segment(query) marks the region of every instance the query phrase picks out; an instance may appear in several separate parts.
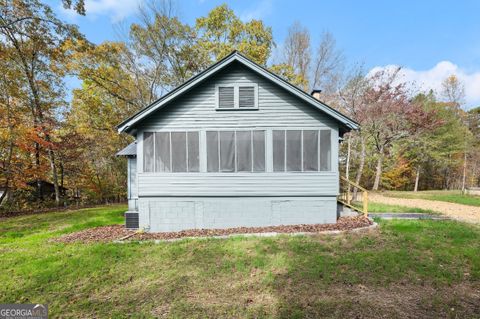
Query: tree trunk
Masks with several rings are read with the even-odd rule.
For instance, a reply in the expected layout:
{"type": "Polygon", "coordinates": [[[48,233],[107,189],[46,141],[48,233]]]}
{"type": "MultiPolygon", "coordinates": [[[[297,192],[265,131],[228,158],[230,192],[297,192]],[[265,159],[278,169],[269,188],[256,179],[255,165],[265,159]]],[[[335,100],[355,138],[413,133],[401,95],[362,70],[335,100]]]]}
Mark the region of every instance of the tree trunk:
{"type": "Polygon", "coordinates": [[[351,153],[351,135],[352,134],[348,133],[347,146],[347,156],[346,161],[345,176],[348,181],[349,179],[350,161],[351,153]]]}
{"type": "MultiPolygon", "coordinates": [[[[363,136],[360,136],[361,149],[360,156],[360,160],[359,165],[356,176],[355,183],[359,185],[360,184],[361,176],[362,178],[365,163],[366,155],[366,142],[363,136]]],[[[356,202],[357,198],[358,189],[355,187],[353,191],[353,195],[352,200],[356,202]]]]}
{"type": "Polygon", "coordinates": [[[417,192],[418,191],[418,187],[420,175],[420,165],[418,165],[416,171],[416,176],[415,181],[414,192],[417,192]]]}
{"type": "MultiPolygon", "coordinates": [[[[5,104],[7,111],[8,126],[9,144],[8,151],[8,155],[6,159],[3,164],[4,174],[4,178],[5,180],[2,194],[0,196],[0,205],[1,205],[9,192],[10,182],[12,179],[12,162],[14,146],[14,135],[13,131],[14,125],[12,119],[12,114],[10,104],[10,99],[7,95],[5,104]]],[[[7,82],[4,78],[3,83],[7,82]]]]}
{"type": "Polygon", "coordinates": [[[0,206],[1,206],[3,202],[6,197],[9,190],[8,180],[7,180],[4,185],[2,194],[0,196],[0,206]]]}
{"type": "Polygon", "coordinates": [[[55,202],[56,206],[60,206],[60,192],[59,187],[57,170],[55,162],[55,156],[54,152],[50,147],[48,151],[49,156],[50,164],[52,172],[52,177],[54,186],[55,194],[55,202]]]}
{"type": "Polygon", "coordinates": [[[467,161],[467,148],[465,144],[464,158],[463,169],[462,186],[462,194],[465,194],[466,190],[466,179],[467,161]]]}
{"type": "Polygon", "coordinates": [[[42,201],[43,199],[42,184],[40,178],[38,177],[38,173],[39,175],[41,169],[40,166],[40,147],[39,143],[35,142],[35,156],[36,176],[36,186],[37,200],[42,201]]]}
{"type": "Polygon", "coordinates": [[[377,160],[376,171],[374,183],[372,190],[375,191],[376,191],[379,189],[380,181],[382,173],[382,168],[384,155],[383,152],[383,148],[381,148],[379,154],[379,156],[377,160]]]}

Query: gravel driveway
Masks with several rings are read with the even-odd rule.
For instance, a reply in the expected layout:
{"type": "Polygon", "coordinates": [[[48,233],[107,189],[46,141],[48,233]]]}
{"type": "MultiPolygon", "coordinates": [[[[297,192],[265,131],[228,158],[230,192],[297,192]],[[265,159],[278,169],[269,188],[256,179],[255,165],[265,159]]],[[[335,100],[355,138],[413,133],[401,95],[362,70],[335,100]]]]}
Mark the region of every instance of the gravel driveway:
{"type": "Polygon", "coordinates": [[[412,207],[424,209],[429,209],[443,214],[453,219],[473,223],[480,223],[480,207],[459,204],[446,202],[421,199],[411,199],[397,198],[384,196],[380,194],[370,193],[369,198],[370,201],[380,203],[392,205],[399,205],[408,207],[412,207]]]}

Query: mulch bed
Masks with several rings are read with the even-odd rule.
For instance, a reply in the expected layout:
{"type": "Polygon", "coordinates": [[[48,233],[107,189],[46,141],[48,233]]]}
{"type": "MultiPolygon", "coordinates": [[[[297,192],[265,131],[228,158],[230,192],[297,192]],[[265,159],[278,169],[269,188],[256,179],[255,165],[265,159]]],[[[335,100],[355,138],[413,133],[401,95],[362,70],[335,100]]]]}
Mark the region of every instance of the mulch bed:
{"type": "Polygon", "coordinates": [[[100,242],[109,242],[119,240],[137,241],[150,240],[167,240],[178,239],[188,237],[204,237],[221,236],[237,234],[262,233],[317,233],[327,231],[347,231],[365,227],[372,225],[372,221],[362,216],[356,217],[342,217],[334,224],[295,225],[260,227],[244,227],[221,229],[197,229],[185,230],[177,232],[152,233],[138,232],[125,229],[123,225],[116,225],[96,227],[65,235],[55,239],[54,241],[64,243],[81,242],[85,243],[100,242]]]}

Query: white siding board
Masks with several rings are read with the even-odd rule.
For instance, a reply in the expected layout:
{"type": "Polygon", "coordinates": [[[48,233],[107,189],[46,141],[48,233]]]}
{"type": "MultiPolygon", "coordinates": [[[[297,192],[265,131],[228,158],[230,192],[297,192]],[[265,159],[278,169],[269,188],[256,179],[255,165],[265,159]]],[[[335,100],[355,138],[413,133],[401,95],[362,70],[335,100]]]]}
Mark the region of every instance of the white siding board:
{"type": "Polygon", "coordinates": [[[148,197],[157,196],[161,197],[176,196],[292,196],[336,196],[338,193],[338,174],[334,172],[323,172],[319,173],[188,173],[184,174],[178,173],[167,174],[151,173],[145,173],[139,174],[139,197],[148,197]]]}

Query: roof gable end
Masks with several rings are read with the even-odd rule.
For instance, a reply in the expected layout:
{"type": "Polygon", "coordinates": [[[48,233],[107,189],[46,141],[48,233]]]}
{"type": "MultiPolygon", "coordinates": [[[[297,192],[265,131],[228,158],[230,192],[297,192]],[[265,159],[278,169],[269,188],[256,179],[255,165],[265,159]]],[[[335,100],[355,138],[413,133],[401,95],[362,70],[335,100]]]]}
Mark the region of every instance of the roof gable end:
{"type": "Polygon", "coordinates": [[[191,89],[209,78],[227,66],[236,61],[271,81],[277,85],[281,86],[292,94],[300,98],[309,104],[338,121],[345,127],[346,131],[359,129],[359,124],[353,120],[325,104],[261,66],[250,60],[235,50],[232,53],[176,88],[148,106],[124,121],[117,126],[118,132],[128,132],[139,122],[154,112],[160,109],[169,102],[185,93],[191,89]]]}

